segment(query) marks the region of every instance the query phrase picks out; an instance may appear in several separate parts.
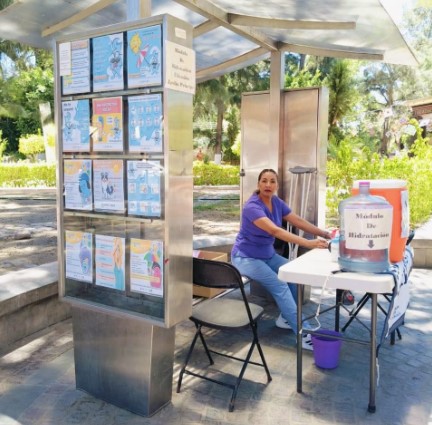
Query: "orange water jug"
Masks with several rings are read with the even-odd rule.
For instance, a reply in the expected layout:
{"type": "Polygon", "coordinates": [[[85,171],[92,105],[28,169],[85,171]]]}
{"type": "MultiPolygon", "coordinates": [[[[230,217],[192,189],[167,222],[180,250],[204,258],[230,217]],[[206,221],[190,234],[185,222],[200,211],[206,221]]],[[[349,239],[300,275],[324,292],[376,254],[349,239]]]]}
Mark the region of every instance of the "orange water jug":
{"type": "Polygon", "coordinates": [[[352,194],[354,195],[359,193],[359,181],[368,181],[370,184],[370,194],[376,196],[380,196],[386,199],[393,207],[393,218],[389,258],[392,263],[402,261],[404,254],[406,244],[409,234],[410,223],[409,214],[409,206],[407,184],[405,180],[381,179],[376,180],[358,180],[353,183],[352,194]]]}

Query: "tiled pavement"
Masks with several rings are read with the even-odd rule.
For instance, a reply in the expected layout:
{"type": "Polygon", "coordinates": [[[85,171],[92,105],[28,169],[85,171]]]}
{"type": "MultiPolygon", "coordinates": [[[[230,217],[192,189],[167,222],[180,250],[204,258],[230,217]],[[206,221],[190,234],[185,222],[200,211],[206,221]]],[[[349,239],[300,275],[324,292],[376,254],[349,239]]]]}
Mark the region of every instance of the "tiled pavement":
{"type": "MultiPolygon", "coordinates": [[[[310,353],[304,354],[303,394],[296,393],[296,370],[295,339],[292,332],[279,329],[273,325],[278,313],[275,306],[262,298],[251,296],[254,302],[265,304],[265,315],[260,324],[260,332],[263,348],[273,379],[267,386],[263,369],[250,366],[240,387],[234,412],[228,413],[229,389],[187,376],[184,380],[181,393],[177,395],[175,387],[179,369],[194,329],[191,323],[185,322],[177,326],[172,402],[150,418],[139,416],[95,398],[75,388],[72,330],[71,321],[62,322],[20,343],[10,351],[0,356],[0,425],[110,425],[231,424],[290,425],[341,424],[432,425],[432,270],[414,269],[411,275],[412,286],[411,301],[406,317],[406,325],[402,328],[402,340],[390,347],[388,339],[381,349],[379,359],[379,385],[377,389],[377,411],[373,415],[367,411],[369,382],[368,371],[368,347],[344,342],[338,368],[331,370],[318,370],[310,353]]],[[[347,336],[364,336],[367,332],[361,324],[354,322],[346,331],[347,336]]],[[[310,302],[305,305],[305,310],[313,315],[321,294],[313,289],[310,302]]],[[[216,365],[227,371],[237,371],[238,364],[216,358],[216,365]]],[[[214,333],[211,338],[214,342],[228,345],[229,341],[219,333],[214,333]]],[[[332,314],[321,315],[322,327],[331,328],[332,314]]],[[[322,296],[323,304],[330,304],[334,294],[330,292],[322,296]]],[[[241,338],[233,342],[236,351],[242,347],[241,338]]],[[[383,317],[380,313],[380,329],[383,317]]]]}

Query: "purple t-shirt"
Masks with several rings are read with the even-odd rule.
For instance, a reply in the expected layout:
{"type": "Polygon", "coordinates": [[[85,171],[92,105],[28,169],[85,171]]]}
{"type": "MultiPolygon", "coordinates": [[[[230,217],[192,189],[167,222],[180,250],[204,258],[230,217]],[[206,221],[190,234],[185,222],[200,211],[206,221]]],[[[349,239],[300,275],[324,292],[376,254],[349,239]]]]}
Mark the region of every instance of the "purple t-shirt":
{"type": "Polygon", "coordinates": [[[244,206],[242,212],[241,226],[232,250],[232,256],[240,251],[240,256],[245,256],[253,258],[268,259],[272,257],[275,253],[274,246],[275,238],[256,226],[253,222],[258,219],[263,217],[267,217],[278,226],[282,226],[282,218],[292,212],[291,210],[283,200],[276,196],[272,196],[272,212],[267,208],[258,195],[254,193],[247,201],[244,206]]]}

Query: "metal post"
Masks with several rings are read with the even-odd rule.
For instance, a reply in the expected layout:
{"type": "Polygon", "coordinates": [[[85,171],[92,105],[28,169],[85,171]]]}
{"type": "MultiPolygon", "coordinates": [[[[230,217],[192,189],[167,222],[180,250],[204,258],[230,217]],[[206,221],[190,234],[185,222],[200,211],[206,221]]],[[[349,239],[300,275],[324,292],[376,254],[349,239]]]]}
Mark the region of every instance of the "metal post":
{"type": "MultiPolygon", "coordinates": [[[[297,166],[288,170],[292,173],[292,177],[290,180],[290,189],[288,205],[292,210],[294,212],[306,220],[306,215],[312,177],[312,174],[316,173],[316,168],[315,168],[297,166]],[[298,190],[301,190],[300,200],[298,202],[298,190]]],[[[298,245],[289,243],[289,258],[291,260],[297,257],[298,249],[298,245]]],[[[301,238],[304,234],[304,231],[299,229],[298,233],[301,238]]],[[[288,230],[292,233],[292,225],[288,223],[288,230]]]]}
{"type": "Polygon", "coordinates": [[[127,0],[127,21],[131,21],[151,16],[151,4],[152,6],[151,0],[127,0]]]}
{"type": "Polygon", "coordinates": [[[371,301],[371,325],[370,356],[370,389],[368,411],[372,413],[376,412],[376,406],[375,402],[376,390],[377,368],[376,343],[376,337],[377,315],[377,305],[378,305],[376,293],[370,293],[371,301]]]}

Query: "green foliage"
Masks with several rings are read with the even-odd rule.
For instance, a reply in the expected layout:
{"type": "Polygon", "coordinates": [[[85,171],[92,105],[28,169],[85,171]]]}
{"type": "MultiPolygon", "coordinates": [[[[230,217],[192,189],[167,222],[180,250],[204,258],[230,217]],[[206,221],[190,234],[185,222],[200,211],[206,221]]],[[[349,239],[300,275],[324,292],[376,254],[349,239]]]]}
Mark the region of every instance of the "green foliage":
{"type": "Polygon", "coordinates": [[[351,196],[351,190],[354,180],[369,179],[399,179],[406,180],[409,196],[411,226],[415,228],[429,219],[432,211],[432,197],[428,195],[432,192],[432,169],[430,165],[432,160],[432,149],[427,140],[419,137],[413,145],[411,151],[391,158],[381,157],[376,153],[372,153],[367,149],[355,150],[349,142],[343,141],[340,145],[339,151],[335,159],[327,160],[327,207],[326,216],[328,224],[332,226],[337,225],[338,215],[337,209],[340,201],[351,196]]]}
{"type": "Polygon", "coordinates": [[[16,117],[16,125],[21,135],[30,134],[36,134],[41,127],[40,119],[39,104],[49,102],[53,107],[54,89],[54,81],[52,69],[45,69],[36,67],[27,71],[23,71],[17,76],[10,79],[9,95],[11,104],[20,105],[25,110],[16,117]]]}
{"type": "Polygon", "coordinates": [[[56,187],[56,165],[36,164],[15,163],[13,164],[0,164],[0,187],[56,187]]]}
{"type": "Polygon", "coordinates": [[[208,163],[200,161],[194,161],[193,166],[194,185],[200,186],[205,185],[239,185],[240,181],[239,172],[239,167],[230,165],[220,165],[210,162],[208,163]]]}
{"type": "Polygon", "coordinates": [[[313,74],[309,70],[303,69],[298,70],[296,66],[290,65],[285,75],[285,88],[294,88],[311,87],[322,86],[321,75],[320,71],[316,70],[313,74]]]}
{"type": "Polygon", "coordinates": [[[2,158],[5,151],[6,151],[8,142],[5,138],[4,140],[2,136],[2,131],[0,128],[0,158],[2,158]]]}
{"type": "Polygon", "coordinates": [[[37,134],[27,135],[19,139],[19,152],[33,160],[35,159],[37,154],[43,153],[45,150],[44,143],[44,139],[40,132],[37,134]]]}

